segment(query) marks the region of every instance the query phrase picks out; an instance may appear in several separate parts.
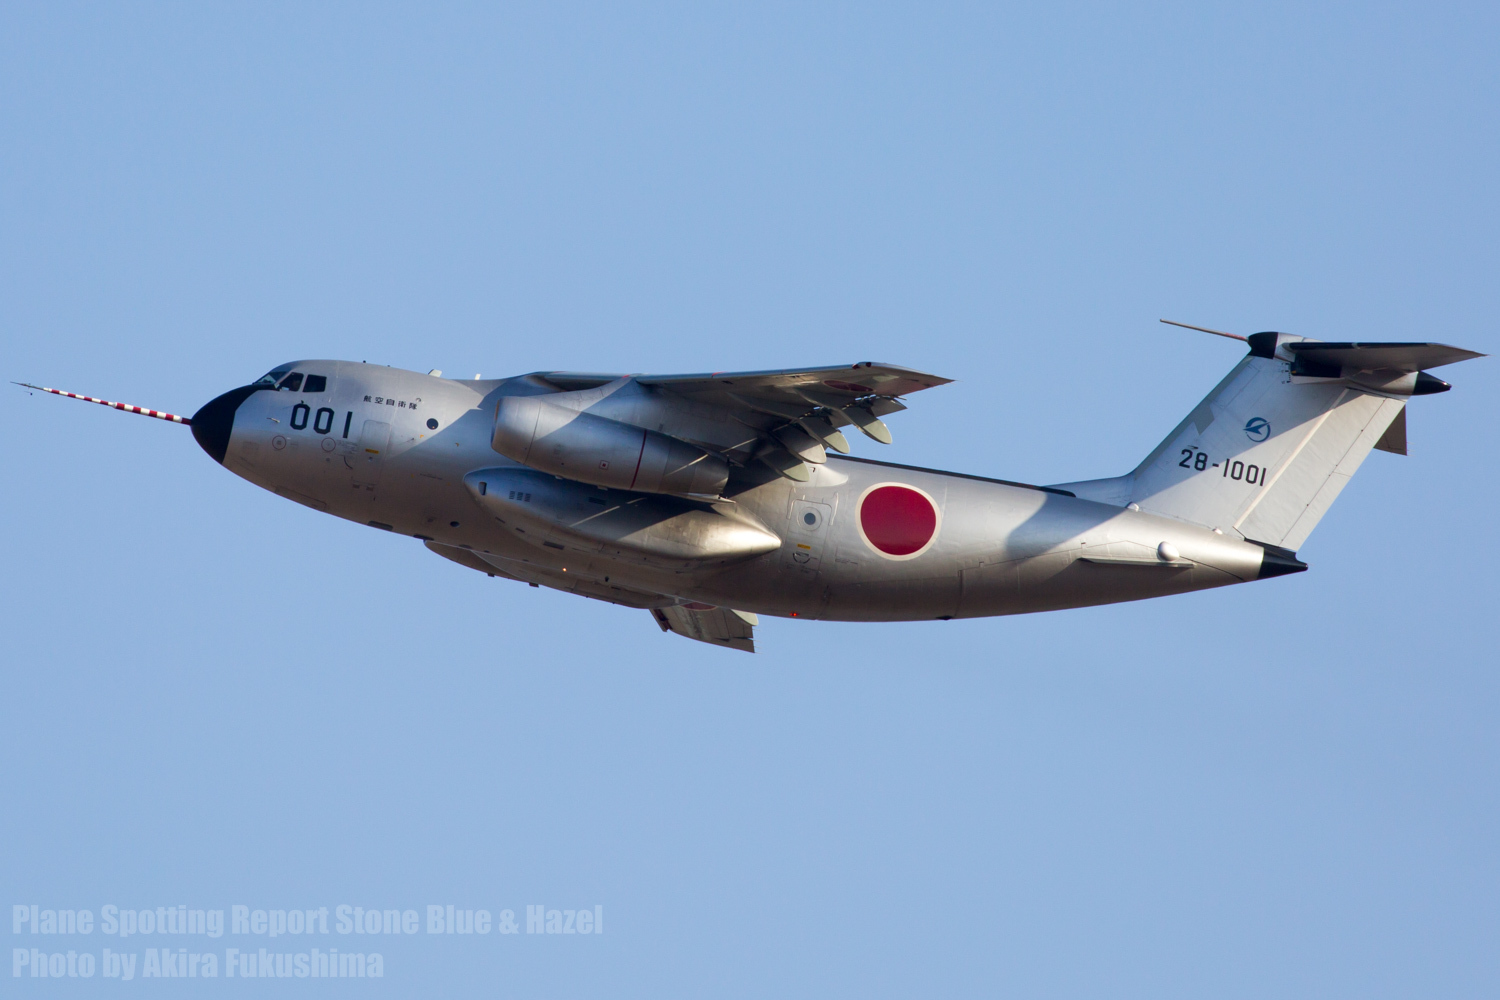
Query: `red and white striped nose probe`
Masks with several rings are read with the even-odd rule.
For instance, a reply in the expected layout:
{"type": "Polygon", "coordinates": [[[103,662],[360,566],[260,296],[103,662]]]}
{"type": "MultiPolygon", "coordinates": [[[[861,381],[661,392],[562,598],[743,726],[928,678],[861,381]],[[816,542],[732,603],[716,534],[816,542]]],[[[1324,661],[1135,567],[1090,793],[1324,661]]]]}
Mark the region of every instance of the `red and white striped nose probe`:
{"type": "Polygon", "coordinates": [[[61,390],[24,383],[16,382],[14,384],[35,390],[90,402],[129,412],[190,426],[191,418],[165,412],[77,394],[61,390]]]}

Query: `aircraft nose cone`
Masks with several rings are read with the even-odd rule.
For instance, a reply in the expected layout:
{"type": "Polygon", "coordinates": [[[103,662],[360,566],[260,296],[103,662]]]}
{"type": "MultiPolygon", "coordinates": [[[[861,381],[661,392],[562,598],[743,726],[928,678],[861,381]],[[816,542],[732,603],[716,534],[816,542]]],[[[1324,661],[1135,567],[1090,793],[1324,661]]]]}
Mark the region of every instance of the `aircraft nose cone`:
{"type": "Polygon", "coordinates": [[[257,389],[253,386],[244,386],[225,393],[208,402],[193,415],[191,425],[192,434],[203,450],[218,462],[223,464],[229,445],[236,411],[242,402],[257,389]]]}

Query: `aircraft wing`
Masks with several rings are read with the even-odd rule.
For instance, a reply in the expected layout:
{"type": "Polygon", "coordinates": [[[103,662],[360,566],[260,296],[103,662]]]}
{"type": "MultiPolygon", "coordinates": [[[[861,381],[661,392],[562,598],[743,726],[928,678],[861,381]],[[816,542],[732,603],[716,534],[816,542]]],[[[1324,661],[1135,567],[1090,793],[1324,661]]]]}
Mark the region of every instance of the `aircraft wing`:
{"type": "MultiPolygon", "coordinates": [[[[657,386],[707,402],[730,403],[735,396],[800,402],[804,391],[848,403],[869,396],[894,397],[949,383],[949,379],[897,366],[863,362],[847,366],[739,372],[655,375],[649,374],[635,375],[634,380],[640,384],[657,386]]],[[[540,373],[546,380],[566,390],[596,387],[621,378],[622,374],[571,372],[540,373]]]]}
{"type": "Polygon", "coordinates": [[[662,631],[671,631],[695,640],[754,653],[753,628],[759,622],[754,614],[724,608],[695,603],[650,610],[662,631]]]}
{"type": "Polygon", "coordinates": [[[759,623],[755,614],[697,603],[660,607],[650,607],[656,599],[664,603],[673,600],[666,596],[641,594],[577,580],[565,584],[551,575],[538,575],[534,580],[509,572],[489,562],[471,550],[426,540],[425,546],[435,553],[466,567],[497,576],[575,593],[633,607],[647,607],[663,631],[669,631],[695,640],[754,653],[753,628],[759,623]]]}
{"type": "MultiPolygon", "coordinates": [[[[807,481],[803,462],[822,463],[826,447],[845,454],[850,450],[840,428],[853,425],[879,443],[890,444],[891,434],[879,417],[907,408],[897,397],[948,383],[950,379],[897,366],[866,362],[852,365],[763,371],[629,376],[632,382],[663,394],[730,414],[738,424],[759,434],[744,442],[726,443],[720,448],[740,462],[756,456],[790,478],[807,481]]],[[[596,388],[628,376],[609,373],[543,372],[535,376],[565,392],[596,388]]]]}

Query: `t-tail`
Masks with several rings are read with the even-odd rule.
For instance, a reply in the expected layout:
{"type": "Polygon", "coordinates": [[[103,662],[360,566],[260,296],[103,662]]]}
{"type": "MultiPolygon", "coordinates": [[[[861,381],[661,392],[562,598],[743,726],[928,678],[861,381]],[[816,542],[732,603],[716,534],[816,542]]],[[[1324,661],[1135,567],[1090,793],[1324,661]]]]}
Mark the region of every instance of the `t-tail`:
{"type": "Polygon", "coordinates": [[[1146,511],[1213,528],[1263,545],[1281,557],[1290,558],[1309,535],[1372,448],[1406,455],[1405,407],[1411,397],[1447,391],[1451,386],[1424,370],[1485,355],[1441,344],[1324,342],[1269,331],[1249,336],[1249,353],[1133,472],[1122,477],[1060,484],[1079,497],[1146,511]]]}

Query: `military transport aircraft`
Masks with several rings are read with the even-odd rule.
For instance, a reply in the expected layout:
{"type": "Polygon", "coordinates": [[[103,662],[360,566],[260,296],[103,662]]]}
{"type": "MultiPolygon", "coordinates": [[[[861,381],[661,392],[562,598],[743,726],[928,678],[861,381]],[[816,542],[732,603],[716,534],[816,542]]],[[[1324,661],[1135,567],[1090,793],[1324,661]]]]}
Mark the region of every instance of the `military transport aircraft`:
{"type": "Polygon", "coordinates": [[[1246,337],[1194,327],[1247,342],[1248,354],[1131,473],[1112,478],[1039,486],[850,457],[844,427],[889,444],[885,416],[907,408],[901,399],[951,380],[886,364],[679,375],[542,372],[494,380],[458,380],[362,363],[313,359],[288,363],[207,403],[190,418],[40,387],[31,387],[187,425],[210,457],[254,484],[319,511],[418,539],[438,555],[478,572],[649,611],[662,630],[750,652],[758,614],[853,621],[890,621],[1007,615],[1158,597],[1304,571],[1295,554],[1372,447],[1405,455],[1407,401],[1451,387],[1424,370],[1483,355],[1441,344],[1324,342],[1270,331],[1246,337]]]}

